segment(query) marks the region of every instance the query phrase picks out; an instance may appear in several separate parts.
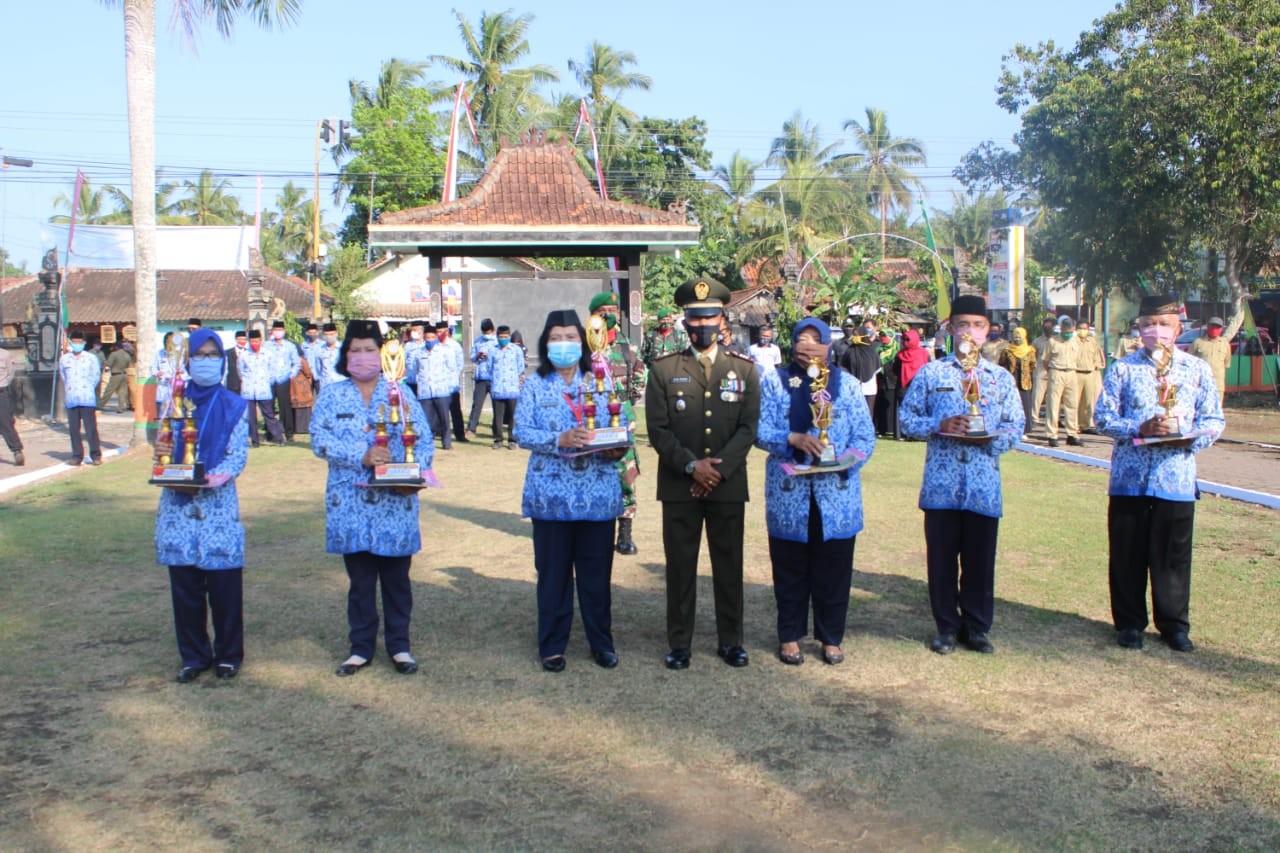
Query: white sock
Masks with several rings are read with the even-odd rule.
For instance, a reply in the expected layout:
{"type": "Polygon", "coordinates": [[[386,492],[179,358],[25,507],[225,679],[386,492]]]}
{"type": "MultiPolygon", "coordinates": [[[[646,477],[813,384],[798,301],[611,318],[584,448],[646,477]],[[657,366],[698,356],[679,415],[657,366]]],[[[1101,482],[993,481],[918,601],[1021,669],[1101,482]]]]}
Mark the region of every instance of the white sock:
{"type": "Polygon", "coordinates": [[[347,660],[343,662],[344,667],[346,665],[362,666],[368,663],[367,659],[357,655],[351,655],[347,660]]]}

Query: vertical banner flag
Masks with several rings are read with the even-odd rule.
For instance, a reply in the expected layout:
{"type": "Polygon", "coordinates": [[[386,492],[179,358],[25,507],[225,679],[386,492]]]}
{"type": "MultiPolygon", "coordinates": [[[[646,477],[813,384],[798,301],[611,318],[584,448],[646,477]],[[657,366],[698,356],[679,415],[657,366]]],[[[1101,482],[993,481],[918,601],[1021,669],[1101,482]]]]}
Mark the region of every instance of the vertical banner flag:
{"type": "Polygon", "coordinates": [[[949,278],[938,256],[935,238],[928,217],[923,198],[920,198],[920,205],[926,229],[927,242],[932,254],[936,294],[936,313],[939,320],[943,320],[950,316],[951,310],[950,306],[949,289],[950,285],[949,278]]]}
{"type": "MultiPolygon", "coordinates": [[[[592,159],[596,173],[599,192],[601,199],[607,201],[607,193],[603,168],[599,154],[598,139],[594,125],[589,113],[586,101],[583,97],[580,101],[579,118],[574,137],[575,143],[583,127],[587,127],[591,144],[592,159]]],[[[609,269],[616,272],[618,268],[618,259],[611,256],[608,260],[609,269]]],[[[619,294],[619,283],[617,279],[612,279],[612,287],[614,294],[619,294]]]]}
{"type": "Polygon", "coordinates": [[[1020,217],[1017,209],[1006,209],[994,212],[992,226],[989,232],[988,251],[988,305],[991,310],[1010,311],[1021,311],[1024,304],[1025,228],[1018,223],[1020,217]]]}

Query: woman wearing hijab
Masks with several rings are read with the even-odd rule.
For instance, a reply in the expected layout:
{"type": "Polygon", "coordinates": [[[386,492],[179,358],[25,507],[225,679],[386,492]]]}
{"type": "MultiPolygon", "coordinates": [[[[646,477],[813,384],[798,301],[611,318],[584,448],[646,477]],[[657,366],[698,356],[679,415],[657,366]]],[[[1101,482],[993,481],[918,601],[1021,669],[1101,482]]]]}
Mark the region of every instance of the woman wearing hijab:
{"type": "MultiPolygon", "coordinates": [[[[537,573],[538,641],[543,670],[560,673],[565,667],[565,652],[573,620],[573,595],[575,578],[584,630],[596,664],[611,669],[618,661],[611,632],[611,577],[615,521],[622,511],[622,489],[614,463],[625,454],[626,447],[584,454],[582,450],[593,434],[586,426],[587,406],[595,405],[597,425],[607,425],[609,394],[586,389],[591,377],[591,358],[584,345],[586,333],[575,310],[551,311],[537,344],[540,362],[535,375],[523,384],[515,414],[514,437],[521,447],[531,451],[523,490],[522,514],[532,520],[535,568],[537,573]]],[[[620,426],[626,427],[625,415],[620,412],[620,426]]]]}
{"type": "MultiPolygon", "coordinates": [[[[242,571],[244,563],[244,529],[240,521],[235,478],[243,471],[247,456],[248,432],[245,401],[222,385],[226,355],[215,332],[197,328],[191,335],[185,375],[190,377],[184,397],[195,405],[193,416],[197,430],[196,460],[204,465],[209,488],[166,486],[161,491],[155,529],[156,561],[169,567],[177,641],[182,661],[178,683],[193,682],[201,673],[215,666],[218,679],[235,678],[243,661],[242,571]],[[211,612],[214,634],[211,646],[206,625],[211,612]]],[[[174,455],[173,439],[157,440],[154,458],[174,455]]]]}
{"type": "Polygon", "coordinates": [[[390,385],[381,373],[382,334],[374,322],[355,319],[350,322],[334,369],[351,381],[326,384],[318,395],[312,416],[311,437],[313,452],[329,464],[325,496],[327,552],[342,555],[350,582],[347,607],[351,655],[335,670],[339,677],[353,676],[375,656],[378,627],[377,590],[381,585],[385,648],[399,674],[416,673],[418,666],[410,651],[410,622],[413,600],[409,574],[412,555],[421,549],[417,490],[368,486],[375,465],[404,460],[403,427],[411,422],[418,436],[415,448],[421,471],[430,471],[434,444],[423,410],[405,382],[398,382],[402,427],[389,427],[389,442],[384,446],[375,443],[376,424],[390,422],[390,385]]]}
{"type": "Polygon", "coordinates": [[[1015,328],[1011,335],[1011,342],[1002,350],[997,363],[1012,374],[1018,390],[1027,425],[1032,424],[1032,396],[1036,363],[1036,349],[1027,342],[1027,331],[1023,328],[1015,328]]]}
{"type": "MultiPolygon", "coordinates": [[[[922,346],[919,331],[909,328],[903,334],[902,348],[897,355],[894,367],[898,374],[898,407],[900,412],[901,402],[905,398],[909,384],[923,366],[929,362],[929,352],[922,346]]],[[[900,424],[895,423],[895,437],[898,441],[903,439],[900,424]]]]}
{"type": "Polygon", "coordinates": [[[856,451],[852,466],[841,470],[788,475],[783,464],[812,464],[823,451],[812,409],[817,366],[829,363],[831,332],[827,323],[808,317],[794,326],[792,362],[765,373],[761,383],[761,409],[756,445],[770,454],[766,463],[766,519],[778,617],[779,659],[790,666],[804,663],[800,642],[808,633],[808,611],[812,606],[815,638],[820,642],[822,659],[831,666],[844,661],[841,645],[846,624],[856,535],[864,526],[858,471],[875,448],[875,430],[855,378],[836,366],[829,371],[825,396],[829,396],[832,418],[826,434],[839,460],[856,451]]]}

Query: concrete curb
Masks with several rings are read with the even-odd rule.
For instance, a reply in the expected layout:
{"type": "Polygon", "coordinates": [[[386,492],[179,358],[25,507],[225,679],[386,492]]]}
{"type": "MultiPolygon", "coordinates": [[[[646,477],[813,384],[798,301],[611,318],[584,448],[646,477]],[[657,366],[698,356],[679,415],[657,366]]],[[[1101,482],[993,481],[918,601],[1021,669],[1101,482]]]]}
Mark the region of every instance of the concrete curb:
{"type": "MultiPolygon", "coordinates": [[[[1197,480],[1197,485],[1201,492],[1221,497],[1262,506],[1271,509],[1280,509],[1280,496],[1235,487],[1203,480],[1197,480]]],[[[1081,464],[1106,470],[1110,469],[1110,461],[1052,448],[1042,447],[1020,443],[1015,449],[1029,454],[1081,464]]]]}
{"type": "MultiPolygon", "coordinates": [[[[0,494],[5,493],[29,485],[56,475],[65,472],[78,470],[84,466],[73,466],[66,463],[58,463],[53,465],[6,478],[0,481],[0,494]]],[[[125,454],[131,448],[122,447],[103,451],[103,460],[125,454]]]]}

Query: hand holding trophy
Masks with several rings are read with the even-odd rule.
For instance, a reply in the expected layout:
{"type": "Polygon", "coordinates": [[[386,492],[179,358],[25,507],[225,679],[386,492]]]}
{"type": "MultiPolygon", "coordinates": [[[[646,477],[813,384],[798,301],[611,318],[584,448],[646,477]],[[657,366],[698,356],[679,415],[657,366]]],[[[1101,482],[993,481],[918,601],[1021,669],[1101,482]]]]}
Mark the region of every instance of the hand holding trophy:
{"type": "Polygon", "coordinates": [[[604,317],[596,315],[589,318],[586,329],[586,341],[591,353],[591,379],[585,379],[579,393],[582,401],[581,406],[575,408],[575,413],[579,413],[579,424],[592,432],[592,436],[583,447],[581,452],[594,452],[629,446],[631,442],[629,429],[620,422],[621,405],[616,392],[606,352],[608,345],[608,328],[604,317]],[[598,417],[606,411],[609,415],[609,426],[598,426],[598,417]]]}
{"type": "Polygon", "coordinates": [[[180,375],[176,375],[172,383],[171,394],[156,445],[169,451],[158,453],[149,484],[174,487],[187,486],[202,486],[208,484],[203,465],[197,458],[197,448],[199,433],[194,416],[196,407],[190,400],[184,398],[185,384],[180,375]],[[176,437],[182,440],[182,461],[175,463],[173,459],[174,441],[176,437]]]}
{"type": "Polygon", "coordinates": [[[1164,423],[1163,437],[1168,440],[1178,440],[1182,438],[1180,417],[1174,413],[1179,403],[1177,386],[1173,384],[1169,374],[1173,364],[1173,350],[1168,344],[1159,343],[1152,354],[1152,358],[1156,365],[1157,393],[1157,403],[1164,410],[1163,414],[1156,416],[1164,423]]]}
{"type": "Polygon", "coordinates": [[[969,405],[969,411],[965,415],[968,425],[964,436],[971,439],[982,439],[990,436],[985,427],[985,419],[979,408],[981,397],[981,383],[978,369],[980,358],[980,348],[969,334],[963,334],[957,348],[957,360],[964,372],[963,385],[963,397],[969,405]]]}
{"type": "Polygon", "coordinates": [[[405,461],[392,461],[375,465],[368,485],[375,487],[406,488],[422,487],[425,482],[415,456],[414,450],[418,437],[401,395],[399,383],[406,373],[405,353],[398,340],[393,338],[382,345],[381,358],[383,378],[388,382],[388,403],[379,405],[377,420],[374,426],[374,444],[389,449],[391,437],[388,425],[394,430],[403,422],[403,427],[399,429],[402,444],[405,450],[405,461]]]}
{"type": "Polygon", "coordinates": [[[830,467],[838,464],[834,448],[828,436],[828,430],[832,422],[832,398],[828,388],[830,369],[826,363],[814,360],[808,365],[807,372],[811,380],[811,399],[810,408],[814,424],[819,430],[818,440],[822,443],[822,450],[815,461],[819,467],[830,467]]]}

